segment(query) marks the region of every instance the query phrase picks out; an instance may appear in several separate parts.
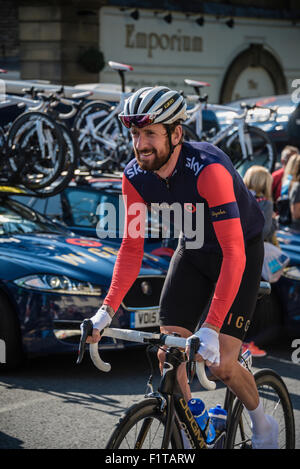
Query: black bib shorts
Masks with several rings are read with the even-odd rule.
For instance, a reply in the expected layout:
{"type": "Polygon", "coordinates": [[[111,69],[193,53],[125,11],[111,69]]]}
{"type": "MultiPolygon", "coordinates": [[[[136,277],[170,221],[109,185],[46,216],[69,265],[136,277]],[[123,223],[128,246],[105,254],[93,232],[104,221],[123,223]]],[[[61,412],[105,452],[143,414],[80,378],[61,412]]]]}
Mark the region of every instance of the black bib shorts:
{"type": "MultiPolygon", "coordinates": [[[[172,257],[160,299],[160,325],[165,326],[180,326],[194,333],[199,328],[206,318],[220,272],[222,261],[222,253],[206,252],[194,249],[186,249],[184,240],[180,239],[176,250],[172,257]]],[[[248,241],[245,247],[246,264],[238,293],[224,321],[220,332],[243,340],[247,332],[256,304],[264,256],[264,246],[263,239],[260,235],[248,241]]]]}

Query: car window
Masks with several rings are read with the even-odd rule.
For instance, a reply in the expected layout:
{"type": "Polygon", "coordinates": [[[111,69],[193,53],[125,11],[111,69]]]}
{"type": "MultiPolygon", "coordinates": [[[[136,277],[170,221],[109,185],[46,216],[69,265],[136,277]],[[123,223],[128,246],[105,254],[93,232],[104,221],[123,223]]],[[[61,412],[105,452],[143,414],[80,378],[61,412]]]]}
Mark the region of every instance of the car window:
{"type": "Polygon", "coordinates": [[[11,198],[18,201],[23,204],[33,209],[43,215],[48,217],[51,219],[63,220],[63,212],[60,194],[54,196],[45,198],[41,198],[28,196],[12,196],[11,198]]]}
{"type": "Polygon", "coordinates": [[[50,222],[37,212],[26,206],[18,203],[18,202],[10,199],[1,200],[0,207],[0,236],[8,236],[16,234],[39,233],[56,233],[65,234],[67,231],[50,222]]]}
{"type": "Polygon", "coordinates": [[[96,214],[98,205],[99,205],[100,201],[99,193],[85,190],[75,189],[77,190],[68,189],[65,193],[66,198],[69,206],[71,218],[71,222],[73,226],[92,227],[96,227],[98,220],[98,218],[96,214]]]}

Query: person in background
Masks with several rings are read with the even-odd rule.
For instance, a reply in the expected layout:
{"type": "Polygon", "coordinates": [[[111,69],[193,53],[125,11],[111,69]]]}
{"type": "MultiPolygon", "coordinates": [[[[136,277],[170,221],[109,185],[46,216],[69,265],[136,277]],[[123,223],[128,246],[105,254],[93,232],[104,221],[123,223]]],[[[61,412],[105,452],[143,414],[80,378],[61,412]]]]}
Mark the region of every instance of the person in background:
{"type": "Polygon", "coordinates": [[[291,156],[298,153],[299,152],[297,147],[289,145],[288,145],[283,148],[281,155],[281,167],[272,173],[272,179],[273,177],[272,186],[272,194],[274,202],[280,197],[281,192],[282,180],[284,172],[284,170],[291,156]]]}
{"type": "Polygon", "coordinates": [[[285,168],[282,183],[282,192],[286,192],[288,196],[291,221],[290,228],[300,231],[300,153],[292,155],[285,168]]]}
{"type": "MultiPolygon", "coordinates": [[[[272,176],[266,168],[262,166],[254,165],[247,170],[244,176],[244,182],[247,188],[249,189],[256,199],[263,214],[265,219],[265,223],[263,231],[263,237],[265,241],[278,245],[276,237],[277,222],[275,217],[274,206],[272,196],[272,184],[273,180],[272,176]]],[[[242,347],[250,349],[251,353],[254,357],[262,357],[266,355],[266,351],[259,348],[254,341],[244,342],[242,347]]]]}
{"type": "Polygon", "coordinates": [[[277,245],[278,244],[276,238],[275,233],[278,228],[275,216],[273,199],[272,196],[272,186],[273,178],[267,169],[262,166],[254,165],[247,170],[244,176],[244,182],[246,186],[252,193],[255,197],[263,213],[265,219],[265,223],[263,231],[263,235],[264,241],[270,242],[277,245]]]}

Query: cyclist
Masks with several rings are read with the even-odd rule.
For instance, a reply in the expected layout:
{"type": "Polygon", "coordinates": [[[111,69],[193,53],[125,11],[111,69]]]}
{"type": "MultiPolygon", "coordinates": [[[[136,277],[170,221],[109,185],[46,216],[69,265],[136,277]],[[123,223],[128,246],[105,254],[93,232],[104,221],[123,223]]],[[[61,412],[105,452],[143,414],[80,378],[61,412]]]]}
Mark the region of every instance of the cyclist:
{"type": "MultiPolygon", "coordinates": [[[[204,142],[183,143],[181,122],[186,119],[186,102],[180,94],[166,87],[147,87],[134,92],[125,103],[123,112],[119,116],[121,121],[131,132],[135,157],[125,168],[123,178],[123,191],[126,212],[124,237],[117,258],[110,288],[102,306],[92,318],[94,329],[87,342],[94,343],[100,340],[100,331],[110,323],[122,300],[139,274],[144,250],[144,232],[146,209],[151,203],[168,204],[179,203],[184,216],[189,211],[193,225],[197,222],[197,211],[204,207],[204,223],[196,227],[198,231],[204,229],[204,242],[202,247],[191,245],[192,232],[180,234],[177,250],[172,257],[160,300],[161,333],[177,333],[188,339],[194,334],[199,337],[201,344],[196,358],[205,360],[214,375],[223,381],[238,397],[248,410],[252,423],[252,442],[254,448],[276,448],[278,428],[275,419],[264,414],[253,376],[237,362],[238,354],[255,306],[264,255],[262,233],[265,220],[258,205],[227,156],[215,146],[204,142]],[[137,225],[135,207],[139,207],[139,235],[132,233],[132,227],[137,225]]],[[[184,365],[182,364],[178,377],[185,399],[191,398],[184,365]]],[[[161,369],[164,358],[164,351],[158,353],[161,369]]]]}

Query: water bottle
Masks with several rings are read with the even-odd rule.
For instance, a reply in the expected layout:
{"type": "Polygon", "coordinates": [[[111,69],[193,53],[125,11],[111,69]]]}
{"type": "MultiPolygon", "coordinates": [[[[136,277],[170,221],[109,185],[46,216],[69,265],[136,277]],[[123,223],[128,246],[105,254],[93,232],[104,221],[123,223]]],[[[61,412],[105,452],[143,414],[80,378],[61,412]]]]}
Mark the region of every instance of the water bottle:
{"type": "MultiPolygon", "coordinates": [[[[219,405],[215,406],[217,407],[210,408],[208,414],[211,422],[215,430],[216,437],[217,439],[219,435],[226,430],[227,416],[227,411],[224,409],[219,405]]],[[[220,440],[215,444],[215,448],[222,448],[224,443],[225,438],[220,438],[220,440]]]]}
{"type": "Polygon", "coordinates": [[[198,398],[188,400],[188,405],[197,423],[206,436],[206,442],[210,445],[216,437],[215,429],[210,421],[208,413],[202,400],[198,398]]]}

